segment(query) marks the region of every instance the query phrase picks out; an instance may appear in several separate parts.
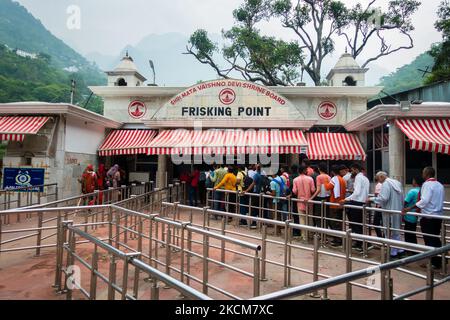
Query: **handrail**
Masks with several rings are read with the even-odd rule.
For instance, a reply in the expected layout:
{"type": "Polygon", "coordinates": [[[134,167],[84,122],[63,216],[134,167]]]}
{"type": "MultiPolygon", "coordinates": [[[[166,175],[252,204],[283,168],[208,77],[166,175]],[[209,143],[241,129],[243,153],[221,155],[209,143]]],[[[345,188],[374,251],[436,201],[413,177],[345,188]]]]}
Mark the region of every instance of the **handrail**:
{"type": "MultiPolygon", "coordinates": [[[[125,190],[125,189],[135,187],[132,185],[128,185],[130,186],[123,186],[115,188],[102,190],[98,190],[92,193],[75,196],[55,201],[28,207],[21,208],[17,208],[17,210],[35,208],[40,208],[48,206],[57,205],[61,203],[62,203],[79,199],[88,198],[98,196],[100,192],[105,192],[103,193],[111,192],[115,192],[125,190]]],[[[12,210],[16,210],[14,209],[9,209],[12,210]]]]}
{"type": "Polygon", "coordinates": [[[156,279],[166,284],[188,297],[200,300],[213,300],[206,295],[170,276],[152,267],[140,260],[136,258],[136,252],[130,255],[81,230],[71,225],[74,221],[63,221],[63,227],[73,232],[82,238],[83,238],[114,255],[125,260],[136,268],[148,274],[152,278],[156,279]]]}
{"type": "MultiPolygon", "coordinates": [[[[233,194],[238,195],[244,195],[252,197],[259,197],[261,196],[266,199],[283,200],[290,200],[296,202],[303,202],[306,204],[322,204],[322,201],[308,200],[304,200],[296,198],[290,197],[276,197],[269,195],[265,194],[247,193],[243,194],[238,191],[234,191],[219,189],[215,190],[211,188],[208,188],[207,191],[212,192],[219,192],[233,194]]],[[[434,218],[443,220],[450,221],[450,216],[442,215],[433,215],[425,214],[414,212],[409,212],[406,214],[419,217],[434,218]]],[[[367,206],[366,208],[372,210],[370,211],[392,214],[401,214],[401,211],[393,210],[389,210],[373,207],[367,206]]],[[[362,207],[346,204],[342,205],[330,202],[324,202],[325,205],[336,207],[347,208],[361,209],[362,207]]],[[[444,211],[450,211],[450,208],[444,208],[444,211]]]]}
{"type": "Polygon", "coordinates": [[[308,284],[282,290],[274,293],[268,294],[250,299],[251,300],[274,300],[293,297],[310,293],[319,290],[346,283],[373,275],[378,272],[391,270],[409,264],[443,254],[450,250],[450,244],[440,248],[435,249],[416,255],[407,258],[386,263],[377,266],[371,267],[348,273],[331,278],[315,282],[308,284]]]}
{"type": "Polygon", "coordinates": [[[195,298],[199,300],[214,300],[206,295],[198,291],[178,280],[169,276],[162,272],[146,264],[140,260],[135,258],[131,258],[131,264],[154,277],[160,281],[170,286],[175,288],[181,293],[186,296],[195,298]]]}
{"type": "Polygon", "coordinates": [[[180,229],[184,227],[188,230],[210,237],[214,238],[218,240],[222,240],[239,245],[252,250],[257,251],[261,251],[261,246],[253,244],[248,242],[222,235],[206,230],[202,229],[189,225],[184,225],[183,223],[175,221],[162,218],[157,215],[149,215],[138,212],[113,205],[110,206],[115,209],[131,215],[133,215],[144,218],[153,220],[159,222],[174,226],[180,229]]]}
{"type": "MultiPolygon", "coordinates": [[[[425,251],[435,249],[432,247],[389,239],[365,235],[361,234],[351,233],[352,239],[376,243],[380,243],[396,247],[400,246],[403,248],[412,250],[425,251]]],[[[286,222],[263,218],[250,216],[244,216],[238,214],[208,209],[206,210],[209,214],[216,215],[220,215],[228,217],[250,220],[277,226],[282,227],[286,227],[286,222]]],[[[339,237],[347,237],[347,232],[330,229],[326,229],[305,225],[288,222],[289,227],[302,230],[339,237]]],[[[204,211],[204,209],[195,207],[190,207],[185,205],[177,204],[177,207],[191,210],[204,211]]],[[[176,206],[173,203],[163,202],[163,205],[171,207],[176,206]]]]}

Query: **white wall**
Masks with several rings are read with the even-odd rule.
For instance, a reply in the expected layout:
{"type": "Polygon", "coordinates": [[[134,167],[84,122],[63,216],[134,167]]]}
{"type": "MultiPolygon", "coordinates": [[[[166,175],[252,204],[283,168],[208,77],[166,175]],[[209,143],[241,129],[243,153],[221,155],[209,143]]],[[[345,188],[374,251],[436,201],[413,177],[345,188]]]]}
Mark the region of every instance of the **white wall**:
{"type": "Polygon", "coordinates": [[[99,125],[91,122],[86,123],[85,121],[75,119],[68,117],[66,124],[65,140],[66,139],[65,147],[65,151],[68,152],[86,154],[90,154],[92,155],[97,154],[98,149],[105,137],[105,127],[99,125]]]}

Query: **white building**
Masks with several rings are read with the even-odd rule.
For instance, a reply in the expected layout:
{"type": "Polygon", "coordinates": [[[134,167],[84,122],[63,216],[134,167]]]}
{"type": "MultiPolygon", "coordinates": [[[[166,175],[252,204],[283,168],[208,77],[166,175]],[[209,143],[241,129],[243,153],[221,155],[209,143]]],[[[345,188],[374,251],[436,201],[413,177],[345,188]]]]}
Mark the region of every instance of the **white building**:
{"type": "Polygon", "coordinates": [[[97,150],[105,135],[105,129],[110,128],[116,129],[121,127],[122,123],[110,119],[76,106],[64,104],[53,104],[36,102],[0,104],[0,135],[3,142],[7,144],[6,153],[3,159],[3,168],[45,168],[45,184],[59,183],[60,197],[67,197],[79,194],[81,189],[77,180],[87,165],[92,164],[97,165],[97,150]]]}
{"type": "MultiPolygon", "coordinates": [[[[265,153],[270,160],[276,156],[278,165],[298,163],[300,157],[306,157],[315,162],[347,162],[360,161],[367,169],[367,176],[372,179],[376,170],[385,170],[404,183],[410,172],[406,162],[412,152],[433,152],[433,164],[438,170],[438,177],[445,185],[450,183],[448,164],[450,159],[450,103],[424,103],[420,105],[381,105],[367,111],[367,100],[378,94],[382,88],[365,86],[365,69],[361,68],[349,54],[343,54],[327,78],[331,86],[313,87],[268,87],[245,81],[229,79],[219,79],[196,84],[191,87],[161,87],[143,85],[146,80],[139,72],[128,53],[113,71],[108,71],[108,86],[90,87],[94,93],[104,99],[104,117],[74,106],[26,103],[0,105],[0,115],[19,117],[31,116],[48,117],[37,135],[26,133],[22,142],[9,141],[3,167],[32,166],[45,166],[48,172],[48,182],[58,181],[67,195],[76,193],[78,186],[75,180],[88,163],[97,163],[97,158],[108,166],[117,163],[127,171],[127,180],[151,181],[155,179],[160,186],[179,174],[178,160],[197,164],[242,159],[248,162],[254,162],[265,153]]],[[[9,134],[0,125],[0,134],[9,134]]]]}

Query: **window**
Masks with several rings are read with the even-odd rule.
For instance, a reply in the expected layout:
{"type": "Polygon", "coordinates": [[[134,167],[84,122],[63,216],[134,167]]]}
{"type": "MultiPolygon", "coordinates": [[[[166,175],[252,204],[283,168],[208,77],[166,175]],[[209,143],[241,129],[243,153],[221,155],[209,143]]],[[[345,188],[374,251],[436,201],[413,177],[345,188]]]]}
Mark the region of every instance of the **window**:
{"type": "Polygon", "coordinates": [[[116,83],[116,86],[127,86],[127,83],[124,78],[119,78],[116,83]]]}
{"type": "Polygon", "coordinates": [[[367,159],[367,172],[368,176],[367,176],[370,181],[373,181],[375,169],[374,168],[374,153],[372,152],[368,152],[367,159]]]}
{"type": "Polygon", "coordinates": [[[432,156],[433,154],[430,152],[425,152],[421,151],[411,150],[409,142],[407,140],[405,148],[405,157],[406,179],[406,184],[411,184],[413,178],[417,176],[421,176],[423,168],[428,166],[432,166],[432,161],[433,163],[432,156]]]}
{"type": "Polygon", "coordinates": [[[383,130],[382,134],[383,140],[383,147],[388,148],[389,146],[389,125],[387,124],[383,126],[383,130]]]}
{"type": "Polygon", "coordinates": [[[389,149],[389,127],[386,125],[376,128],[367,132],[367,150],[368,148],[367,157],[367,175],[370,181],[373,181],[375,174],[379,171],[384,171],[389,172],[389,159],[388,155],[389,149]]]}
{"type": "Polygon", "coordinates": [[[373,130],[371,130],[367,132],[367,149],[369,150],[373,150],[374,148],[373,138],[374,138],[373,130]]]}
{"type": "Polygon", "coordinates": [[[357,84],[357,83],[352,76],[347,76],[344,81],[343,84],[345,86],[356,86],[357,84]]]}
{"type": "Polygon", "coordinates": [[[442,183],[446,185],[450,185],[450,155],[438,153],[436,154],[437,160],[437,179],[442,183]]]}
{"type": "Polygon", "coordinates": [[[383,147],[382,136],[382,127],[379,127],[374,130],[375,144],[375,149],[379,149],[383,147]]]}

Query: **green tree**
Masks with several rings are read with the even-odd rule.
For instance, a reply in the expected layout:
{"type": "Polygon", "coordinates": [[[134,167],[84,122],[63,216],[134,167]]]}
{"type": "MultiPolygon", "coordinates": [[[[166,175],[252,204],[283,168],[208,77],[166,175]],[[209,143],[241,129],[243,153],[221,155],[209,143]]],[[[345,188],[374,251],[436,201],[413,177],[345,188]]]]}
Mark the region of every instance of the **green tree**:
{"type": "Polygon", "coordinates": [[[335,41],[338,37],[345,37],[352,54],[355,58],[363,54],[368,43],[376,40],[380,41],[380,52],[368,58],[364,65],[400,50],[412,48],[413,44],[409,33],[414,29],[411,23],[411,17],[421,3],[413,0],[391,0],[386,11],[379,10],[374,6],[380,1],[372,0],[365,9],[359,4],[349,7],[339,0],[245,0],[243,4],[232,13],[236,23],[231,30],[222,32],[227,43],[221,50],[209,38],[205,30],[198,30],[191,36],[187,49],[187,54],[191,54],[200,62],[211,66],[221,77],[228,77],[233,71],[242,75],[245,79],[271,85],[291,85],[299,75],[298,71],[300,67],[307,72],[316,85],[322,85],[321,72],[323,59],[334,51],[335,41]],[[285,28],[290,31],[298,38],[297,42],[287,42],[271,37],[262,35],[258,27],[260,23],[269,20],[276,20],[285,28]],[[387,39],[387,32],[397,31],[411,41],[407,46],[393,47],[387,39]],[[219,66],[213,55],[221,53],[228,65],[224,67],[219,66]]]}
{"type": "Polygon", "coordinates": [[[443,41],[438,44],[434,44],[429,52],[429,53],[435,60],[435,64],[431,75],[427,78],[426,83],[432,83],[440,81],[450,80],[450,1],[445,0],[441,2],[438,10],[438,14],[439,20],[435,24],[436,29],[443,33],[443,41]]]}

